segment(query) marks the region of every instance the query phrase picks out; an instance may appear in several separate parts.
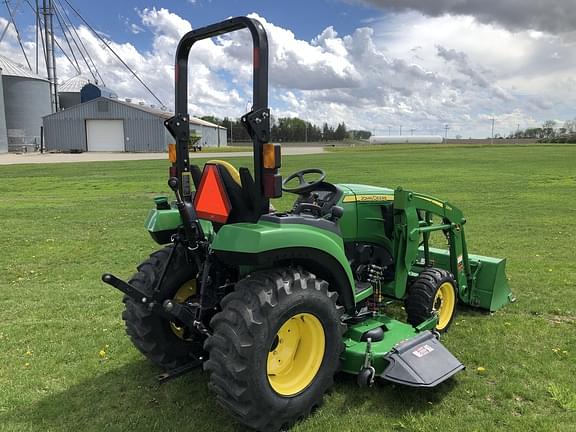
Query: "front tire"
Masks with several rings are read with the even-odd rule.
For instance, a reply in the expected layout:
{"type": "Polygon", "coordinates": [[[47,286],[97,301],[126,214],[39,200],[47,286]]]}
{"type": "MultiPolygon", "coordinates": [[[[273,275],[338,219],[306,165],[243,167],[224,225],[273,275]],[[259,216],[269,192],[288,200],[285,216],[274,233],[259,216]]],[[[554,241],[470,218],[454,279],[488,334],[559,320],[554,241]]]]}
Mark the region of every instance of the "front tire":
{"type": "MultiPolygon", "coordinates": [[[[150,360],[164,370],[170,370],[188,363],[203,354],[203,338],[196,334],[185,335],[183,328],[176,323],[171,322],[152,312],[143,304],[137,302],[126,295],[123,300],[126,306],[122,316],[126,326],[126,331],[135,347],[150,360]]],[[[198,271],[195,264],[191,264],[187,262],[185,251],[182,247],[178,247],[175,251],[160,288],[160,295],[164,298],[180,302],[188,300],[193,296],[197,295],[195,280],[198,271]]],[[[134,274],[129,283],[151,295],[167,263],[171,249],[175,246],[170,246],[153,253],[148,259],[138,266],[138,271],[134,274]]]]}
{"type": "Polygon", "coordinates": [[[215,315],[211,321],[213,335],[206,340],[205,348],[209,353],[209,359],[203,367],[210,373],[210,388],[216,393],[218,402],[231,411],[234,416],[247,426],[262,431],[275,431],[288,428],[306,417],[321,404],[325,393],[333,384],[333,377],[339,366],[339,358],[344,348],[342,337],[345,327],[340,321],[344,309],[336,304],[337,294],[328,290],[328,283],[305,271],[289,269],[281,269],[257,272],[238,282],[234,291],[222,300],[222,311],[215,315]]]}
{"type": "Polygon", "coordinates": [[[417,326],[430,318],[436,313],[438,316],[438,321],[435,330],[439,332],[446,332],[453,320],[455,314],[457,301],[457,292],[456,283],[451,273],[443,269],[437,268],[428,268],[421,272],[419,276],[410,287],[405,302],[405,308],[407,315],[407,321],[414,326],[417,326]]]}

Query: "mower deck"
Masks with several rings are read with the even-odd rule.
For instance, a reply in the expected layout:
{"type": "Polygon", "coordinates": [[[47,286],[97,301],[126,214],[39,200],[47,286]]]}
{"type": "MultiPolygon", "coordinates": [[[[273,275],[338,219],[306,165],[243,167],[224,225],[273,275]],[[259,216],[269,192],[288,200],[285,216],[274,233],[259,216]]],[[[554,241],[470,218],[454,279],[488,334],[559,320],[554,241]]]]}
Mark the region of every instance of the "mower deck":
{"type": "Polygon", "coordinates": [[[439,341],[436,334],[431,331],[437,323],[435,317],[417,328],[382,314],[378,314],[357,324],[349,324],[347,332],[344,336],[345,350],[341,357],[343,371],[356,375],[363,369],[367,367],[373,367],[376,376],[392,382],[415,387],[434,387],[465,368],[439,341]]]}

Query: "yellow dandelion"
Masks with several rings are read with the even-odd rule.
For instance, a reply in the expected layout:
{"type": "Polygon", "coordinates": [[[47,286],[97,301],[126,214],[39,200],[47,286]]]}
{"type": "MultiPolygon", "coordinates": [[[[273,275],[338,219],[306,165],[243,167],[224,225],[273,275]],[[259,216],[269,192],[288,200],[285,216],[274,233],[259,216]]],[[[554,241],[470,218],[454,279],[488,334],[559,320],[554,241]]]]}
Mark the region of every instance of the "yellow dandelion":
{"type": "Polygon", "coordinates": [[[486,369],[484,367],[480,366],[478,368],[477,366],[477,371],[478,373],[482,373],[486,371],[486,369]]]}
{"type": "Polygon", "coordinates": [[[106,352],[104,350],[100,350],[98,354],[100,358],[105,358],[106,356],[106,352]]]}

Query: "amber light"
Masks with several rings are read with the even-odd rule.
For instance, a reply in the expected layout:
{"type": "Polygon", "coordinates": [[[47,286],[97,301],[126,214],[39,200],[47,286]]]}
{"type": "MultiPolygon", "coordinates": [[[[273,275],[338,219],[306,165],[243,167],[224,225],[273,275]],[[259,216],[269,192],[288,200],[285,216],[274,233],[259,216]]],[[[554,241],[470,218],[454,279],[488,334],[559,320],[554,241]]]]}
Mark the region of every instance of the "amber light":
{"type": "Polygon", "coordinates": [[[176,163],[176,144],[168,144],[168,151],[169,159],[171,163],[176,163]]]}
{"type": "Polygon", "coordinates": [[[280,145],[267,143],[263,145],[263,164],[264,168],[269,169],[277,169],[281,167],[281,158],[280,145]]]}

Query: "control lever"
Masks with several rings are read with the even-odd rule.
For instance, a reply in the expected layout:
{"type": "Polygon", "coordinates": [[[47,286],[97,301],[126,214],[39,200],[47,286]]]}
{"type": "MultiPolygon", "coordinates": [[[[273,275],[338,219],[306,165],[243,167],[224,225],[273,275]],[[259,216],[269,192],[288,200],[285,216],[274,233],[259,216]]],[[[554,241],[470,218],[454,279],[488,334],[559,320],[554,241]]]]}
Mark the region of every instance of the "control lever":
{"type": "Polygon", "coordinates": [[[344,214],[344,210],[342,207],[334,205],[330,210],[330,213],[328,217],[328,220],[335,222],[339,220],[344,214]]]}
{"type": "Polygon", "coordinates": [[[180,180],[176,177],[171,177],[168,181],[168,185],[176,195],[176,205],[179,211],[182,220],[187,241],[191,244],[196,244],[197,241],[203,239],[204,235],[202,228],[198,221],[195,210],[191,202],[188,202],[183,200],[179,190],[179,186],[180,180]]]}

